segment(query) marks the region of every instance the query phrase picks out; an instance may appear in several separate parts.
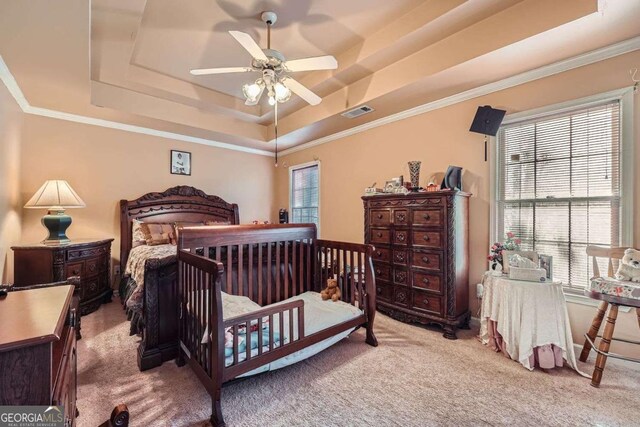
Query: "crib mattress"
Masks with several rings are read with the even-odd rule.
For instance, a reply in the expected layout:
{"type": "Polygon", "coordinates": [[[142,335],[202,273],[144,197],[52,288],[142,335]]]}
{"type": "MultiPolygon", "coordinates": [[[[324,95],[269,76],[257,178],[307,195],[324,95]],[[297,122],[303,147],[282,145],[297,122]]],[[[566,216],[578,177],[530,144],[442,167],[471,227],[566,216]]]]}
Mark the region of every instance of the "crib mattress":
{"type": "MultiPolygon", "coordinates": [[[[340,301],[323,301],[319,293],[315,292],[306,292],[270,306],[275,306],[302,299],[304,303],[304,326],[305,336],[307,336],[360,316],[363,312],[353,305],[340,301]]],[[[246,377],[271,370],[275,370],[298,362],[308,358],[335,344],[349,335],[355,328],[351,329],[331,337],[244,374],[240,377],[246,377]]],[[[223,292],[223,318],[226,319],[261,309],[262,307],[248,298],[230,295],[223,292]]],[[[283,320],[284,328],[284,343],[289,342],[289,317],[286,313],[283,320]]],[[[273,321],[274,331],[279,331],[279,315],[274,315],[273,321]]],[[[294,313],[294,339],[298,339],[297,332],[298,318],[294,313]]],[[[225,358],[225,366],[233,365],[233,355],[225,358]]],[[[240,362],[246,359],[246,352],[238,354],[240,362]]],[[[203,343],[209,339],[208,332],[204,332],[203,343]]],[[[253,357],[259,353],[257,347],[251,351],[253,357]]],[[[263,346],[263,352],[268,351],[268,346],[263,346]]],[[[279,341],[274,340],[275,347],[279,346],[279,341]]]]}

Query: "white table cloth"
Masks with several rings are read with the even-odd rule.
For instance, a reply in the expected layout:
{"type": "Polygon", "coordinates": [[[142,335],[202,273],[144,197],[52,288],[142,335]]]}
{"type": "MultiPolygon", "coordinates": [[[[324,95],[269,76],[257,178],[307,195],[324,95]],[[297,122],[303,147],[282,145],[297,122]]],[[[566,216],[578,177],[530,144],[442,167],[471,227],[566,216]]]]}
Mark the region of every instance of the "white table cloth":
{"type": "Polygon", "coordinates": [[[579,371],[577,366],[565,297],[560,283],[540,283],[511,280],[504,276],[495,277],[488,271],[483,278],[484,290],[482,301],[480,338],[484,344],[489,344],[492,321],[503,341],[501,347],[511,359],[516,360],[529,370],[533,370],[534,350],[545,347],[550,348],[555,346],[562,351],[562,357],[568,365],[582,375],[588,376],[579,371]]]}

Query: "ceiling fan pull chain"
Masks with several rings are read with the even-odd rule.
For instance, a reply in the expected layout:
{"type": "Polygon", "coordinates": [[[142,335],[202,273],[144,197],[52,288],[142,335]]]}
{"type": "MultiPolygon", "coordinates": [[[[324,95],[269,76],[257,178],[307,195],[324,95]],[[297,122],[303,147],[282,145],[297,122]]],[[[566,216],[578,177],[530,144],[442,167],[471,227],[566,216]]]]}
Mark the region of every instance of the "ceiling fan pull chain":
{"type": "Polygon", "coordinates": [[[274,112],[275,110],[275,119],[274,123],[275,123],[274,127],[275,131],[275,167],[278,167],[278,103],[276,100],[274,112]]]}

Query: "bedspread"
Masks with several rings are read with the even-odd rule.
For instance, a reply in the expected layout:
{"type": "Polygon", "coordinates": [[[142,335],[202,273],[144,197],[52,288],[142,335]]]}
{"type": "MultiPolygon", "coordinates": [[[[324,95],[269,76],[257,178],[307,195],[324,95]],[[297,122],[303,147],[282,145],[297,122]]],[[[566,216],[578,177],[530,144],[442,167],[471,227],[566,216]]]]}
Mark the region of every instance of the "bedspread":
{"type": "Polygon", "coordinates": [[[144,295],[144,279],[146,262],[150,259],[160,259],[168,257],[175,257],[177,253],[176,246],[168,244],[169,245],[162,245],[152,246],[144,245],[133,248],[130,252],[125,270],[125,275],[128,275],[135,283],[135,288],[127,298],[126,303],[127,308],[138,312],[141,311],[144,295]]]}

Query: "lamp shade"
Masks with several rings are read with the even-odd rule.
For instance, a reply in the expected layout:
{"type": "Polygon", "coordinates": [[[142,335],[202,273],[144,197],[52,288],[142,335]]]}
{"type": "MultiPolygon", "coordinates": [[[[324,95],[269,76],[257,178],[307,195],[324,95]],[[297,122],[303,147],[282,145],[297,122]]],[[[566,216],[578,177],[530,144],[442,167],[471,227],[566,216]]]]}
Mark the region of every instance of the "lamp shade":
{"type": "Polygon", "coordinates": [[[81,208],[86,206],[84,202],[65,180],[47,180],[24,206],[26,208],[49,208],[53,207],[68,208],[81,208]]]}

